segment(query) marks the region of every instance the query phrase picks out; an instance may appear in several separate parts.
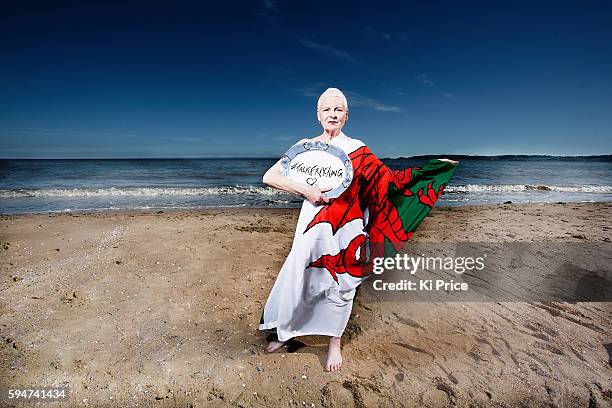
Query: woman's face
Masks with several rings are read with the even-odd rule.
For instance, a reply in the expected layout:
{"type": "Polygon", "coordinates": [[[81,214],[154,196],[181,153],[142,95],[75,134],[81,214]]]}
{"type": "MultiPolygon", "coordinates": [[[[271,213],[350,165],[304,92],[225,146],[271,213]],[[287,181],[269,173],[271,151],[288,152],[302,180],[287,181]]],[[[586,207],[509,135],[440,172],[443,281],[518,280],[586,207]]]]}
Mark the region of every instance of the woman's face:
{"type": "Polygon", "coordinates": [[[335,96],[325,96],[321,101],[320,107],[317,112],[317,116],[324,130],[329,131],[340,131],[346,122],[348,117],[348,112],[341,97],[335,96]]]}

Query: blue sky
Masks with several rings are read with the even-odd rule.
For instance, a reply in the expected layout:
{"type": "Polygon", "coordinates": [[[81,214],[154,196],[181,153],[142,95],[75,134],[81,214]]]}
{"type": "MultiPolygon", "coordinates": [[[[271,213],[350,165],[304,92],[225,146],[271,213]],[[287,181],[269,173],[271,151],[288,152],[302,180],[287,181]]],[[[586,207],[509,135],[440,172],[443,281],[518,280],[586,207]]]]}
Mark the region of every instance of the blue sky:
{"type": "Polygon", "coordinates": [[[0,158],[47,157],[51,158],[278,156],[299,139],[320,134],[315,112],[317,96],[329,85],[342,89],[348,97],[350,118],[344,133],[364,141],[382,158],[423,154],[540,154],[567,155],[612,154],[612,6],[609,2],[518,1],[444,2],[285,2],[269,0],[205,4],[201,2],[55,2],[3,1],[0,6],[0,158]]]}

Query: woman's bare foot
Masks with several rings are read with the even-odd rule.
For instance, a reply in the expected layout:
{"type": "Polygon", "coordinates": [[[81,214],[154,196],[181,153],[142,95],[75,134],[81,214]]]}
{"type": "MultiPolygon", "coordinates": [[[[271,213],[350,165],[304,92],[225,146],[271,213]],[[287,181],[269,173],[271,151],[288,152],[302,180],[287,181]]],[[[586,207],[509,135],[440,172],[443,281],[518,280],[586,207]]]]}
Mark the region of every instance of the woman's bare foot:
{"type": "Polygon", "coordinates": [[[342,364],[341,347],[341,337],[331,337],[329,344],[327,361],[325,370],[330,372],[339,370],[342,364]]]}
{"type": "Polygon", "coordinates": [[[275,352],[283,346],[284,346],[286,342],[275,341],[271,341],[266,348],[266,351],[269,353],[275,352]]]}

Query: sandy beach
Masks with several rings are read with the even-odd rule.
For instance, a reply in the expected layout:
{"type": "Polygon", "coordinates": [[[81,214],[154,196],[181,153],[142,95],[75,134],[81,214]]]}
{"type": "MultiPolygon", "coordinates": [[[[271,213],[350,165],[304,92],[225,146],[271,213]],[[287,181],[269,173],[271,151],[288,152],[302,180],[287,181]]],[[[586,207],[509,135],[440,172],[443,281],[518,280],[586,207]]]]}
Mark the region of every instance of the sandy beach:
{"type": "MultiPolygon", "coordinates": [[[[184,212],[155,212],[17,215],[0,217],[2,276],[0,311],[0,386],[9,387],[69,386],[71,397],[59,406],[124,407],[130,406],[361,407],[436,407],[455,406],[604,407],[612,405],[612,303],[525,303],[513,302],[463,303],[365,302],[358,294],[343,341],[344,364],[340,372],[324,373],[327,337],[300,337],[303,347],[271,354],[263,353],[265,335],[257,330],[262,308],[292,243],[298,209],[219,209],[184,212]]],[[[612,203],[435,207],[412,238],[418,242],[519,241],[592,242],[609,243],[612,236],[612,203]]]]}

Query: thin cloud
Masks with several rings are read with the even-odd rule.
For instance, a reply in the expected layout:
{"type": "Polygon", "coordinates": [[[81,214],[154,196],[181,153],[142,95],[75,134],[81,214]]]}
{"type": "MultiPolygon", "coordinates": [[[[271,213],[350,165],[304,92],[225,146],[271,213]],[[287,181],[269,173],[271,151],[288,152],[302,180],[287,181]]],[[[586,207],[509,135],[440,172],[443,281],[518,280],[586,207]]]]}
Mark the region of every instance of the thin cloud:
{"type": "Polygon", "coordinates": [[[309,40],[299,39],[300,43],[304,46],[310,49],[326,55],[338,58],[352,63],[359,64],[363,64],[362,61],[352,56],[348,53],[342,50],[336,48],[329,45],[320,44],[309,40]]]}
{"type": "Polygon", "coordinates": [[[398,113],[402,110],[399,107],[377,104],[374,108],[375,111],[388,112],[398,113]]]}
{"type": "Polygon", "coordinates": [[[48,129],[34,129],[20,130],[4,129],[0,129],[0,134],[9,135],[34,135],[49,136],[58,135],[69,133],[65,131],[48,129]]]}
{"type": "Polygon", "coordinates": [[[313,86],[307,86],[301,87],[296,89],[297,92],[303,96],[307,97],[318,98],[323,91],[329,87],[324,83],[318,83],[313,86]]]}
{"type": "MultiPolygon", "coordinates": [[[[370,109],[375,111],[397,113],[401,111],[401,108],[396,106],[386,104],[376,99],[351,91],[343,91],[347,98],[349,105],[349,109],[352,107],[358,107],[370,109]]],[[[318,84],[314,86],[307,86],[299,88],[296,91],[306,97],[313,98],[318,98],[323,91],[328,87],[326,84],[318,84]]]]}
{"type": "Polygon", "coordinates": [[[278,8],[273,0],[264,0],[263,2],[264,6],[268,11],[277,13],[279,12],[278,8]]]}
{"type": "Polygon", "coordinates": [[[273,140],[278,141],[286,142],[287,141],[292,141],[296,139],[296,137],[294,136],[286,136],[280,135],[282,136],[276,136],[272,138],[273,140]]]}
{"type": "Polygon", "coordinates": [[[267,132],[259,131],[255,134],[258,139],[270,140],[286,142],[287,141],[291,141],[296,139],[296,136],[292,136],[284,134],[278,134],[272,135],[267,132]]]}
{"type": "Polygon", "coordinates": [[[429,74],[423,73],[418,76],[418,78],[419,82],[423,85],[428,86],[433,86],[434,84],[434,83],[428,75],[429,74]]]}
{"type": "Polygon", "coordinates": [[[129,133],[128,134],[104,131],[93,133],[73,130],[51,129],[0,129],[0,135],[9,136],[16,136],[23,135],[44,137],[65,136],[101,137],[137,137],[137,135],[129,133]]]}
{"type": "Polygon", "coordinates": [[[345,92],[350,106],[369,108],[375,111],[385,112],[389,112],[398,113],[402,109],[396,106],[388,105],[374,98],[369,97],[355,92],[347,91],[349,92],[345,92]]]}
{"type": "Polygon", "coordinates": [[[410,42],[408,35],[404,32],[397,32],[393,33],[382,31],[378,31],[370,26],[365,26],[365,34],[369,37],[375,40],[380,40],[380,37],[390,43],[397,42],[406,43],[410,42]]]}
{"type": "Polygon", "coordinates": [[[450,93],[444,93],[443,96],[448,99],[454,99],[454,95],[450,93]]]}
{"type": "Polygon", "coordinates": [[[263,17],[270,20],[280,20],[281,14],[275,1],[271,0],[263,0],[261,2],[262,10],[258,14],[263,17]]]}

